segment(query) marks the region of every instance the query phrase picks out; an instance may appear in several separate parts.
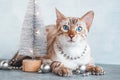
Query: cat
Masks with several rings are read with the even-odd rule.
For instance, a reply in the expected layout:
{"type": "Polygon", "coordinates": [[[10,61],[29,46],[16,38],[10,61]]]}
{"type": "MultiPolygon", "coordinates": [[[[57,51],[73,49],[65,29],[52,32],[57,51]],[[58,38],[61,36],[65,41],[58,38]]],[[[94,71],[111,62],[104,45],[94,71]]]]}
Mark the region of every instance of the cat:
{"type": "Polygon", "coordinates": [[[76,17],[65,17],[60,11],[56,9],[56,17],[57,15],[56,25],[51,25],[47,26],[47,36],[48,46],[48,50],[47,54],[45,58],[50,59],[53,61],[54,61],[51,65],[52,72],[60,76],[71,76],[72,74],[72,70],[74,70],[80,66],[84,65],[88,66],[86,67],[87,71],[93,72],[95,74],[103,74],[104,72],[105,71],[101,68],[103,67],[95,66],[93,59],[91,55],[90,48],[87,42],[87,36],[91,26],[94,16],[94,12],[92,11],[87,12],[85,15],[80,18],[76,17]]]}
{"type": "MultiPolygon", "coordinates": [[[[56,15],[57,19],[56,20],[56,24],[54,25],[50,25],[46,26],[47,38],[47,54],[43,57],[36,57],[36,59],[42,59],[42,63],[49,63],[51,67],[51,71],[56,74],[60,76],[70,76],[72,75],[72,71],[83,65],[87,66],[86,67],[86,71],[90,72],[97,75],[105,73],[102,67],[98,66],[95,65],[93,59],[91,55],[90,48],[87,42],[87,39],[88,33],[90,29],[94,16],[94,12],[92,11],[87,12],[85,15],[80,18],[76,17],[65,17],[60,11],[56,9],[56,15]]],[[[21,61],[20,63],[22,62],[22,58],[19,58],[17,55],[19,61],[15,61],[17,62],[21,61]]],[[[15,66],[16,63],[14,61],[14,65],[10,64],[13,66],[15,66]]]]}

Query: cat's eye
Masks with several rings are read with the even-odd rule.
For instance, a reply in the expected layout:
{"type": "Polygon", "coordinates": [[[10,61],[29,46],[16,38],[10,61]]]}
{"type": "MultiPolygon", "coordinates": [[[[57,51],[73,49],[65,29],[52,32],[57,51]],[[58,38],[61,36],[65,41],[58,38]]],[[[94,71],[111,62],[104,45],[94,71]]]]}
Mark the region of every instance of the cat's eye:
{"type": "Polygon", "coordinates": [[[67,31],[69,30],[69,26],[65,25],[63,25],[63,29],[67,31]]]}
{"type": "Polygon", "coordinates": [[[80,26],[78,27],[77,27],[76,31],[80,32],[82,29],[82,27],[80,26]]]}

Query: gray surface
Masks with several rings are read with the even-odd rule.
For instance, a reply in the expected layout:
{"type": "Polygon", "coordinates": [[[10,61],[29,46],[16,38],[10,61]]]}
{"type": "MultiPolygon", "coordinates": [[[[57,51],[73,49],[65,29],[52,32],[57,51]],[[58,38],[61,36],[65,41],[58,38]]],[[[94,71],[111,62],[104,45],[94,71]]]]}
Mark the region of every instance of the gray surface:
{"type": "Polygon", "coordinates": [[[101,76],[94,76],[92,75],[84,77],[80,75],[75,75],[75,74],[71,77],[62,77],[55,75],[51,73],[42,74],[34,73],[29,73],[16,70],[0,70],[0,80],[120,80],[120,66],[116,65],[102,65],[104,69],[106,72],[106,74],[101,76]]]}

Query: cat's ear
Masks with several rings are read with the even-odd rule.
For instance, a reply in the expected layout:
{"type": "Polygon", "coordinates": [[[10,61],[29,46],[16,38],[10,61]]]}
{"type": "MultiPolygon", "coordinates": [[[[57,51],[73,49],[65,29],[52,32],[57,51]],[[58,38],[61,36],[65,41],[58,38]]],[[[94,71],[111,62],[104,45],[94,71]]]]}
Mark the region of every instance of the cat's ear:
{"type": "Polygon", "coordinates": [[[89,32],[89,30],[91,25],[94,17],[94,12],[92,11],[87,12],[84,16],[83,15],[80,19],[84,22],[85,22],[86,25],[89,32]]]}
{"type": "Polygon", "coordinates": [[[56,10],[56,15],[57,19],[56,22],[59,23],[64,19],[66,19],[64,15],[57,9],[56,10]]]}

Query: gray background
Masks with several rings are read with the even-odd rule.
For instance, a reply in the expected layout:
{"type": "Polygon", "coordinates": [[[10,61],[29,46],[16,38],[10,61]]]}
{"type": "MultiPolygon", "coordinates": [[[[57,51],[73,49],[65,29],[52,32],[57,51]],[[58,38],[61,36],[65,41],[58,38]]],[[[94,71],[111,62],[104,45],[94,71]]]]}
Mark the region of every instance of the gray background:
{"type": "MultiPolygon", "coordinates": [[[[54,24],[55,22],[56,17],[55,14],[55,7],[57,8],[67,16],[75,16],[80,17],[88,11],[90,10],[94,10],[95,14],[94,22],[93,23],[89,36],[88,41],[91,47],[93,57],[94,57],[96,63],[111,64],[120,64],[120,21],[120,1],[118,0],[40,0],[41,5],[41,10],[43,17],[44,22],[46,25],[49,24],[54,24]]],[[[7,59],[12,57],[18,49],[19,47],[20,34],[24,17],[27,7],[27,2],[30,0],[0,0],[0,59],[3,58],[7,59]]]]}

